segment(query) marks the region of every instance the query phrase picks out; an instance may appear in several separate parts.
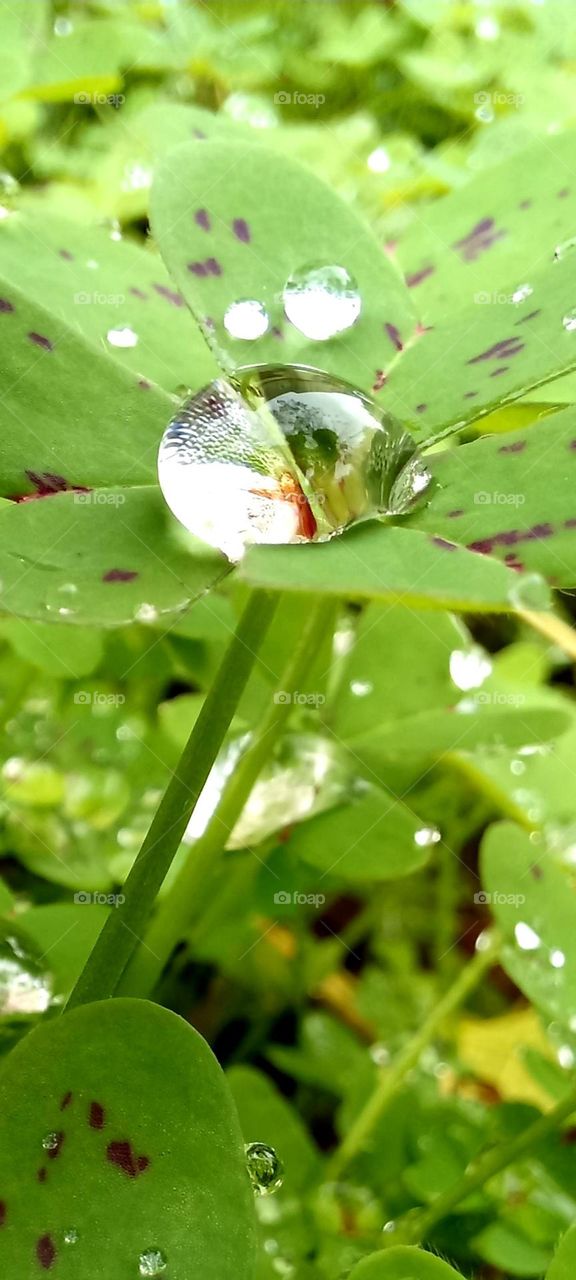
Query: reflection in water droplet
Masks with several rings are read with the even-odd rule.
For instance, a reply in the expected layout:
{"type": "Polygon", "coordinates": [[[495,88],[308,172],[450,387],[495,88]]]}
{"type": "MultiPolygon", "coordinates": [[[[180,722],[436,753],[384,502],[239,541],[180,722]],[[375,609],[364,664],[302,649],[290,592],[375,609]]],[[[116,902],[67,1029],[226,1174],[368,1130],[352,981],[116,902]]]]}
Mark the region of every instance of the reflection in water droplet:
{"type": "MultiPolygon", "coordinates": [[[[287,734],[277,743],[272,756],[263,769],[226,844],[227,849],[239,849],[256,844],[283,827],[331,808],[348,794],[351,783],[350,766],[345,756],[336,744],[315,734],[287,734]]],[[[198,800],[183,839],[189,843],[201,836],[220,798],[225,783],[250,743],[250,734],[245,734],[228,740],[219,754],[198,800]]]]}
{"type": "Polygon", "coordinates": [[[46,1134],[42,1140],[42,1148],[47,1151],[52,1151],[58,1148],[60,1141],[58,1133],[52,1131],[46,1134]]]}
{"type": "Polygon", "coordinates": [[[156,1277],[161,1275],[165,1272],[167,1265],[167,1260],[162,1251],[156,1248],[148,1248],[141,1253],[139,1257],[139,1275],[142,1277],[156,1277]]]}
{"type": "Polygon", "coordinates": [[[384,1067],[388,1065],[390,1061],[390,1052],[386,1045],[380,1042],[376,1042],[370,1046],[369,1051],[370,1057],[375,1064],[380,1067],[384,1067]]]}
{"type": "Polygon", "coordinates": [[[110,329],[107,333],[107,339],[110,344],[119,348],[132,348],[136,346],[138,342],[138,335],[128,326],[110,329]]]}
{"type": "Polygon", "coordinates": [[[516,582],[510,590],[507,597],[515,608],[539,611],[549,609],[551,605],[551,598],[550,589],[544,578],[537,573],[520,575],[516,582]]]}
{"type": "Polygon", "coordinates": [[[437,828],[431,827],[425,827],[417,831],[414,836],[414,840],[417,845],[421,847],[427,847],[439,842],[441,839],[441,833],[437,828]]]}
{"type": "Polygon", "coordinates": [[[384,1233],[392,1233],[396,1231],[396,1222],[393,1220],[388,1220],[384,1225],[382,1229],[384,1233]]]}
{"type": "Polygon", "coordinates": [[[562,322],[565,329],[570,332],[576,330],[576,307],[564,315],[562,322]]]}
{"type": "Polygon", "coordinates": [[[369,681],[365,681],[353,680],[350,685],[350,691],[356,696],[361,698],[369,695],[373,690],[373,684],[369,681]]]}
{"type": "Polygon", "coordinates": [[[560,261],[572,253],[572,252],[576,247],[576,236],[574,236],[557,245],[554,251],[554,261],[560,261]]]}
{"type": "Polygon", "coordinates": [[[44,971],[40,959],[17,937],[10,934],[0,938],[0,1014],[28,1015],[44,1012],[52,1002],[52,978],[44,971]]]}
{"type": "Polygon", "coordinates": [[[229,334],[234,338],[248,340],[253,340],[262,336],[267,330],[269,326],[269,318],[265,308],[261,302],[253,299],[243,299],[233,303],[228,307],[224,316],[224,326],[229,334]]]}
{"type": "Polygon", "coordinates": [[[350,328],[357,320],[360,314],[362,303],[357,284],[345,267],[339,265],[309,264],[291,274],[284,287],[283,296],[285,314],[294,326],[307,338],[319,341],[326,340],[350,328]]]}
{"type": "Polygon", "coordinates": [[[367,162],[368,168],[373,172],[378,173],[382,173],[386,172],[390,169],[392,161],[388,152],[385,148],[380,146],[373,150],[368,157],[367,162]]]}
{"type": "Polygon", "coordinates": [[[539,948],[541,944],[541,940],[532,928],[525,922],[520,922],[515,925],[514,933],[518,946],[523,950],[535,950],[539,948]]]}
{"type": "Polygon", "coordinates": [[[158,620],[159,614],[157,608],[152,604],[144,602],[136,609],[134,616],[135,620],[144,623],[152,623],[158,620]]]}
{"type": "Polygon", "coordinates": [[[75,1228],[71,1228],[64,1232],[64,1242],[67,1244],[72,1245],[77,1243],[79,1238],[79,1231],[75,1228]]]}
{"type": "Polygon", "coordinates": [[[265,365],[241,368],[234,384],[219,379],[181,405],[165,432],[159,450],[159,480],[169,508],[189,531],[222,551],[232,560],[239,560],[247,546],[257,543],[290,543],[325,540],[358,519],[379,515],[401,515],[411,510],[431,480],[412,438],[399,422],[350,385],[320,371],[300,366],[265,365]]]}
{"type": "Polygon", "coordinates": [[[255,1142],[245,1146],[246,1159],[248,1171],[255,1194],[259,1196],[266,1196],[272,1194],[282,1186],[283,1178],[282,1164],[273,1148],[262,1143],[255,1142]]]}
{"type": "Polygon", "coordinates": [[[67,17],[60,16],[55,19],[53,27],[54,33],[56,36],[63,37],[70,35],[73,30],[73,24],[67,17]]]}
{"type": "Polygon", "coordinates": [[[575,1058],[574,1052],[570,1046],[566,1045],[563,1045],[558,1048],[557,1055],[558,1061],[560,1066],[565,1069],[570,1069],[574,1066],[575,1058]]]}
{"type": "Polygon", "coordinates": [[[519,304],[525,300],[533,294],[533,288],[530,284],[526,283],[517,287],[511,295],[511,299],[514,304],[519,304]]]}
{"type": "Polygon", "coordinates": [[[475,646],[467,650],[454,650],[450,655],[449,665],[450,675],[453,682],[459,690],[466,691],[480,687],[492,672],[492,664],[485,652],[480,646],[475,646]]]}
{"type": "Polygon", "coordinates": [[[561,969],[565,964],[566,958],[564,953],[560,950],[556,949],[551,952],[550,957],[550,962],[553,968],[561,969]]]}
{"type": "Polygon", "coordinates": [[[0,197],[3,199],[9,199],[17,195],[20,189],[20,185],[17,179],[7,170],[2,170],[0,173],[0,197]]]}

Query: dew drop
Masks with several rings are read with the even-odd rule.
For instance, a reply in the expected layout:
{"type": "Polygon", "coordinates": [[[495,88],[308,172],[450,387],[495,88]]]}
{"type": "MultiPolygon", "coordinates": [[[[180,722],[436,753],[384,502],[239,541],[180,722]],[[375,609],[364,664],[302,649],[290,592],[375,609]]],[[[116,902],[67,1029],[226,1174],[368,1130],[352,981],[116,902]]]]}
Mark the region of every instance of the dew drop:
{"type": "Polygon", "coordinates": [[[388,1065],[390,1061],[390,1052],[386,1045],[381,1042],[376,1042],[369,1047],[369,1055],[374,1064],[380,1067],[384,1067],[388,1065]]]}
{"type": "Polygon", "coordinates": [[[537,573],[521,575],[508,593],[508,597],[511,603],[515,608],[539,611],[549,609],[551,605],[551,598],[550,589],[544,578],[537,573]]]}
{"type": "Polygon", "coordinates": [[[42,1146],[45,1151],[53,1151],[57,1149],[61,1140],[59,1134],[54,1131],[47,1133],[42,1140],[42,1146]]]}
{"type": "Polygon", "coordinates": [[[224,326],[231,337],[246,340],[253,340],[262,336],[269,329],[269,318],[265,308],[260,301],[252,299],[243,299],[230,304],[224,316],[224,326]]]}
{"type": "Polygon", "coordinates": [[[485,652],[480,646],[474,646],[468,650],[455,650],[450,654],[449,667],[451,678],[456,687],[463,691],[479,688],[490,675],[492,670],[492,664],[485,652]]]}
{"type": "Polygon", "coordinates": [[[358,519],[381,515],[402,515],[411,510],[430,483],[430,475],[410,435],[397,420],[352,386],[321,371],[303,366],[264,365],[241,368],[233,381],[217,380],[182,404],[166,429],[160,447],[158,464],[160,485],[169,508],[189,531],[237,561],[248,546],[258,543],[275,544],[326,540],[358,519]]]}
{"type": "Polygon", "coordinates": [[[282,1186],[283,1178],[283,1172],[282,1165],[274,1149],[262,1143],[255,1142],[245,1146],[245,1150],[248,1172],[256,1196],[264,1196],[271,1195],[282,1186]]]}
{"type": "Polygon", "coordinates": [[[69,1245],[73,1245],[77,1243],[79,1238],[79,1233],[76,1228],[72,1227],[65,1231],[64,1236],[64,1242],[69,1245]]]}
{"type": "Polygon", "coordinates": [[[564,953],[558,949],[554,949],[550,955],[550,963],[553,967],[558,969],[563,967],[565,964],[566,958],[564,953]]]}
{"type": "Polygon", "coordinates": [[[51,976],[45,972],[40,959],[17,937],[11,934],[0,937],[0,1015],[27,1015],[45,1012],[51,1004],[53,997],[51,976]]]}
{"type": "Polygon", "coordinates": [[[73,30],[73,24],[67,17],[60,16],[55,19],[53,27],[54,33],[56,36],[65,37],[71,34],[73,30]]]}
{"type": "Polygon", "coordinates": [[[554,251],[554,261],[560,261],[571,254],[576,247],[576,236],[574,236],[557,245],[554,251]]]}
{"type": "Polygon", "coordinates": [[[541,944],[541,940],[532,928],[526,922],[518,922],[515,927],[514,932],[517,944],[523,950],[531,951],[539,948],[541,944]]]}
{"type": "Polygon", "coordinates": [[[167,1263],[167,1259],[163,1252],[156,1248],[148,1248],[141,1253],[139,1257],[139,1275],[142,1277],[156,1277],[161,1275],[166,1271],[167,1263]]]}
{"type": "Polygon", "coordinates": [[[0,170],[0,198],[3,200],[12,198],[16,196],[20,189],[20,185],[17,179],[7,170],[0,170]]]}
{"type": "Polygon", "coordinates": [[[389,153],[385,148],[380,146],[373,150],[369,155],[367,161],[367,165],[371,172],[378,173],[385,173],[390,169],[392,161],[389,153]]]}
{"type": "Polygon", "coordinates": [[[414,838],[415,843],[420,847],[429,847],[439,842],[442,838],[439,830],[434,827],[424,827],[416,831],[414,838]]]}
{"type": "Polygon", "coordinates": [[[327,340],[348,329],[357,321],[361,311],[362,302],[356,281],[346,268],[340,265],[308,264],[290,275],[284,287],[283,298],[285,314],[294,326],[307,338],[317,341],[327,340]]]}
{"type": "Polygon", "coordinates": [[[159,614],[155,606],[144,601],[136,610],[134,616],[135,620],[144,623],[152,623],[158,620],[159,614]]]}
{"type": "Polygon", "coordinates": [[[350,690],[353,695],[360,698],[368,696],[373,690],[373,684],[369,681],[353,680],[350,685],[350,690]]]}
{"type": "Polygon", "coordinates": [[[573,308],[564,315],[562,322],[564,328],[569,332],[576,330],[576,308],[573,308]]]}
{"type": "Polygon", "coordinates": [[[519,304],[533,294],[533,288],[530,284],[526,283],[525,284],[519,285],[513,292],[511,296],[512,303],[519,304]]]}
{"type": "Polygon", "coordinates": [[[119,348],[132,348],[136,346],[138,342],[138,336],[129,325],[108,330],[107,335],[107,339],[110,344],[119,348]]]}

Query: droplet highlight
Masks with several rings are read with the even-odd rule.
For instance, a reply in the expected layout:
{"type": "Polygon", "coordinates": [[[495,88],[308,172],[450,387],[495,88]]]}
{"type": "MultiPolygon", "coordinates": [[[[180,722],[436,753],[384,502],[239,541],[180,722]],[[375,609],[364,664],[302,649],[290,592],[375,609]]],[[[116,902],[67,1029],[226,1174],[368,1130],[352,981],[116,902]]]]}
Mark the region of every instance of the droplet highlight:
{"type": "Polygon", "coordinates": [[[231,337],[241,340],[254,340],[264,335],[269,327],[269,318],[265,308],[261,302],[253,299],[244,299],[232,303],[228,308],[224,316],[224,326],[231,337]]]}
{"type": "Polygon", "coordinates": [[[156,1277],[161,1275],[166,1271],[167,1265],[167,1259],[163,1252],[157,1248],[147,1248],[139,1255],[139,1276],[144,1277],[156,1277]]]}
{"type": "Polygon", "coordinates": [[[285,313],[290,322],[307,338],[314,341],[327,340],[352,327],[360,316],[362,304],[361,296],[356,281],[343,265],[308,264],[290,274],[283,290],[283,301],[285,313]]]}
{"type": "Polygon", "coordinates": [[[262,1143],[254,1142],[245,1147],[247,1165],[249,1176],[256,1196],[264,1196],[271,1195],[281,1187],[283,1182],[283,1168],[278,1156],[273,1148],[262,1143]]]}

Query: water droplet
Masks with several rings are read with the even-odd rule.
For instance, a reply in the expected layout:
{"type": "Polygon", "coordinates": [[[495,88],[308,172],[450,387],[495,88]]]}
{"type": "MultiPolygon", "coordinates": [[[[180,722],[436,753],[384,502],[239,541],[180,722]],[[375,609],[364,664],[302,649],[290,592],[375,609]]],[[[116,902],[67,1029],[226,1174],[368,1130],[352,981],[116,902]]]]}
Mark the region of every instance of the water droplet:
{"type": "Polygon", "coordinates": [[[132,348],[136,346],[138,342],[138,336],[129,325],[110,329],[107,333],[107,339],[110,344],[119,348],[132,348]]]}
{"type": "Polygon", "coordinates": [[[28,944],[12,933],[0,938],[0,1014],[9,1015],[26,1015],[42,1013],[50,1006],[53,998],[51,976],[45,972],[40,957],[33,953],[28,944]]]}
{"type": "Polygon", "coordinates": [[[153,605],[144,601],[136,610],[134,616],[135,620],[144,623],[152,623],[158,620],[159,614],[157,608],[153,605]]]}
{"type": "Polygon", "coordinates": [[[574,236],[557,245],[554,251],[554,261],[560,261],[571,254],[576,247],[576,236],[574,236]]]}
{"type": "Polygon", "coordinates": [[[220,379],[196,394],[180,407],[164,433],[159,452],[159,481],[169,507],[188,530],[237,561],[248,546],[257,543],[290,543],[326,540],[356,520],[378,515],[402,515],[413,507],[430,482],[430,475],[411,437],[401,424],[354,387],[321,371],[301,366],[263,365],[240,369],[234,384],[220,379]]]}
{"type": "Polygon", "coordinates": [[[456,687],[463,691],[479,688],[490,675],[492,671],[492,664],[485,652],[480,646],[474,646],[468,650],[455,650],[450,654],[449,667],[451,678],[456,687]]]}
{"type": "Polygon", "coordinates": [[[46,1134],[42,1140],[42,1146],[44,1150],[49,1151],[57,1150],[60,1140],[58,1133],[52,1131],[46,1134]]]}
{"type": "Polygon", "coordinates": [[[514,304],[519,304],[525,300],[533,294],[533,288],[530,284],[526,283],[517,287],[511,295],[511,299],[514,304]]]}
{"type": "Polygon", "coordinates": [[[253,340],[262,336],[267,330],[269,326],[269,318],[265,308],[261,302],[253,299],[243,299],[232,303],[226,310],[223,323],[228,333],[234,338],[246,340],[253,340]]]}
{"type": "Polygon", "coordinates": [[[67,17],[60,16],[55,19],[53,27],[54,33],[56,36],[65,37],[71,34],[73,30],[73,24],[67,17]]]}
{"type": "Polygon", "coordinates": [[[2,170],[0,173],[0,197],[2,200],[11,198],[16,196],[20,189],[20,185],[17,179],[8,171],[2,170]]]}
{"type": "Polygon", "coordinates": [[[245,1146],[246,1159],[249,1174],[255,1194],[259,1196],[266,1196],[272,1194],[282,1186],[283,1178],[283,1172],[282,1165],[274,1149],[262,1143],[255,1142],[245,1146]]]}
{"type": "Polygon", "coordinates": [[[79,1233],[76,1228],[72,1227],[65,1231],[64,1236],[64,1242],[67,1244],[72,1245],[77,1243],[79,1238],[79,1233]]]}
{"type": "Polygon", "coordinates": [[[420,829],[415,833],[414,838],[415,843],[420,847],[428,847],[437,843],[441,840],[441,833],[436,827],[425,827],[420,829]]]}
{"type": "Polygon", "coordinates": [[[377,1042],[369,1047],[369,1055],[376,1066],[383,1067],[388,1065],[390,1061],[390,1052],[386,1045],[380,1042],[377,1042]]]}
{"type": "Polygon", "coordinates": [[[562,321],[563,327],[570,332],[576,330],[576,307],[565,314],[562,321]]]}
{"type": "Polygon", "coordinates": [[[541,944],[541,940],[532,928],[526,922],[520,922],[515,925],[514,933],[518,946],[523,950],[535,950],[539,948],[541,944]]]}
{"type": "Polygon", "coordinates": [[[564,953],[558,949],[554,949],[550,955],[550,962],[553,968],[561,969],[565,964],[566,958],[564,953]]]}
{"type": "Polygon", "coordinates": [[[490,41],[495,40],[500,36],[501,30],[498,20],[493,15],[487,15],[478,20],[475,27],[475,33],[478,38],[490,41]]]}
{"type": "Polygon", "coordinates": [[[373,690],[373,683],[368,681],[353,680],[350,685],[350,691],[356,696],[362,698],[368,696],[373,690]]]}
{"type": "Polygon", "coordinates": [[[165,1272],[167,1265],[167,1259],[163,1252],[157,1248],[148,1248],[139,1255],[139,1275],[142,1277],[156,1277],[161,1275],[165,1272]]]}
{"type": "Polygon", "coordinates": [[[373,150],[368,157],[367,164],[369,169],[373,172],[378,173],[382,173],[386,172],[390,169],[392,161],[388,152],[385,148],[380,146],[373,150]]]}
{"type": "Polygon", "coordinates": [[[475,114],[477,119],[486,124],[493,122],[495,115],[492,105],[488,103],[484,103],[476,109],[475,114]]]}
{"type": "Polygon", "coordinates": [[[551,597],[549,585],[541,575],[534,573],[519,576],[517,581],[509,591],[508,597],[512,605],[517,609],[536,610],[548,610],[551,606],[551,597]]]}
{"type": "Polygon", "coordinates": [[[396,1231],[396,1223],[394,1220],[390,1220],[385,1223],[382,1229],[384,1233],[392,1233],[396,1231]]]}
{"type": "Polygon", "coordinates": [[[362,302],[357,284],[346,268],[340,265],[308,264],[290,275],[284,287],[283,298],[285,314],[294,326],[307,338],[318,341],[327,340],[348,329],[357,321],[361,311],[362,302]]]}
{"type": "Polygon", "coordinates": [[[127,165],[124,170],[121,183],[121,189],[124,191],[133,191],[146,189],[151,186],[153,170],[139,163],[137,163],[127,165]]]}

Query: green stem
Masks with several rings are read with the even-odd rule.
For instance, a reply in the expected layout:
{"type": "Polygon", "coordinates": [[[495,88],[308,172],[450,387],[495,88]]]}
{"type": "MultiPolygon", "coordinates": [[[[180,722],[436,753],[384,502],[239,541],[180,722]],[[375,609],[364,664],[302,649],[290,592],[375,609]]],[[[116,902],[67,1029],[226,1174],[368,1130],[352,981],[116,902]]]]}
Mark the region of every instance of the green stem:
{"type": "Polygon", "coordinates": [[[446,1017],[460,1006],[493,964],[498,950],[499,941],[494,935],[483,950],[477,951],[473,958],[462,970],[457,979],[434,1008],[419,1030],[400,1053],[391,1067],[383,1068],[377,1085],[329,1163],[327,1173],[329,1180],[333,1181],[338,1179],[347,1165],[364,1150],[375,1127],[395,1097],[409,1072],[417,1065],[424,1050],[434,1038],[446,1017]]]}
{"type": "Polygon", "coordinates": [[[387,1233],[383,1248],[399,1244],[418,1244],[429,1238],[434,1227],[472,1194],[484,1186],[487,1181],[530,1151],[562,1125],[576,1110],[576,1082],[565,1097],[550,1111],[540,1117],[512,1140],[489,1150],[474,1160],[457,1184],[443,1193],[427,1208],[412,1210],[396,1223],[394,1232],[387,1233]]]}
{"type": "Polygon", "coordinates": [[[256,591],[251,595],[191,734],[160,803],[136,860],[125,883],[123,904],[112,911],[71,994],[67,1008],[113,995],[128,961],[143,936],[149,915],[160,887],[177,851],[195,805],[226,734],[251,671],[261,642],[277,607],[278,596],[256,591]]]}
{"type": "Polygon", "coordinates": [[[240,815],[263,766],[271,757],[274,745],[291,711],[291,695],[298,690],[332,617],[332,605],[322,601],[312,609],[309,619],[279,681],[278,690],[290,695],[280,702],[270,693],[270,704],[252,735],[250,743],[224,787],[218,803],[204,832],[191,847],[187,860],[161,906],[140,948],[135,954],[122,982],[122,994],[148,994],[152,991],[177,943],[187,934],[193,919],[199,916],[210,888],[212,872],[240,815]]]}

